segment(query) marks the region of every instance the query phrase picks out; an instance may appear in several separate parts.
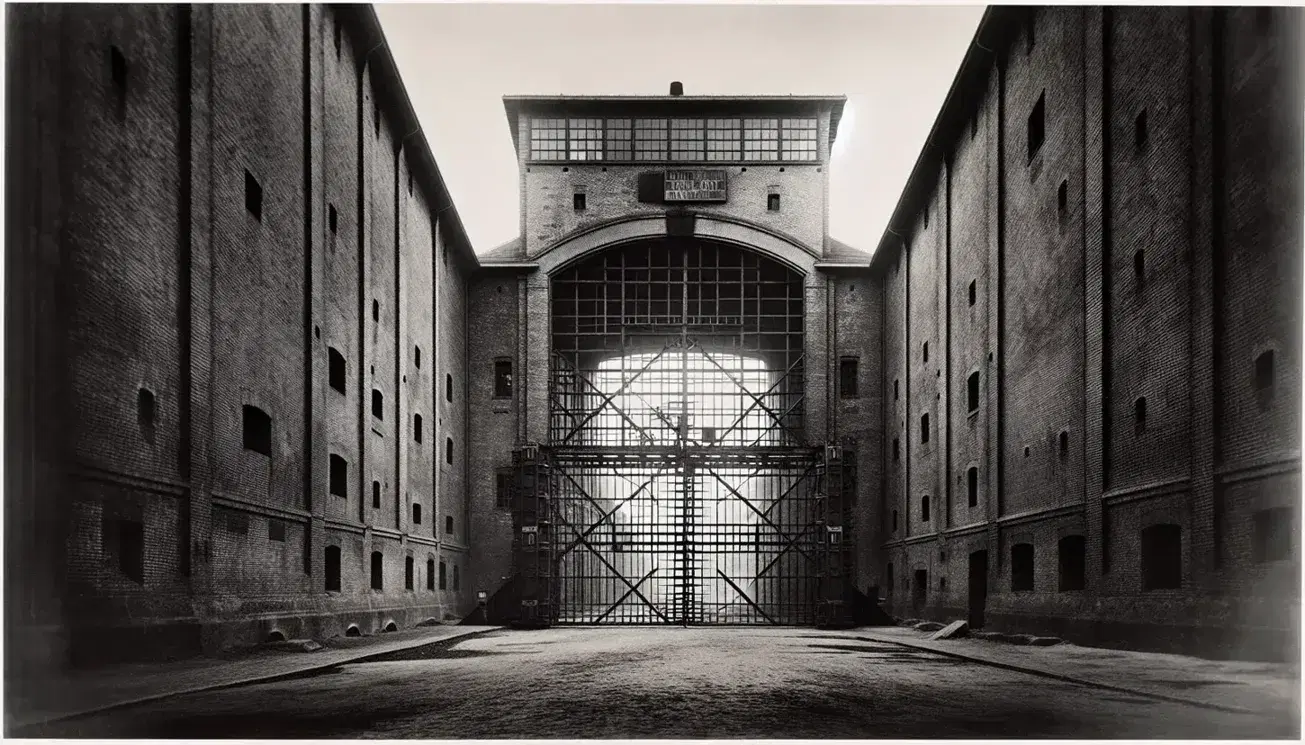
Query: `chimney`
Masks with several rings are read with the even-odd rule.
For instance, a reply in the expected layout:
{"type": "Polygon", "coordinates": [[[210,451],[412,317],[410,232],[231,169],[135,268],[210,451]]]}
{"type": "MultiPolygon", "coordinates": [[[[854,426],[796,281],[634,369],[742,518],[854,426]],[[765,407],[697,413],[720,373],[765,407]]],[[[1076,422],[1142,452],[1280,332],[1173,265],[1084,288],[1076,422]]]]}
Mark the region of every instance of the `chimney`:
{"type": "Polygon", "coordinates": [[[670,85],[670,96],[683,96],[684,93],[683,88],[683,84],[679,81],[673,81],[670,85]]]}

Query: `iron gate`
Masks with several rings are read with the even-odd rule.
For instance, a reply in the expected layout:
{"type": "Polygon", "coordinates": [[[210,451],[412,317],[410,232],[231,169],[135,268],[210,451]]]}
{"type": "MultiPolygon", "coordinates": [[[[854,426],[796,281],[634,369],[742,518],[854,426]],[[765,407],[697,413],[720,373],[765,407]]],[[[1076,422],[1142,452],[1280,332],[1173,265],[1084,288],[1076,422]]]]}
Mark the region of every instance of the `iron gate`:
{"type": "Polygon", "coordinates": [[[549,443],[524,449],[518,461],[514,507],[523,623],[813,624],[839,617],[850,552],[843,538],[847,473],[838,448],[811,447],[803,430],[802,276],[779,263],[740,248],[695,241],[655,241],[606,251],[553,277],[549,443]]]}

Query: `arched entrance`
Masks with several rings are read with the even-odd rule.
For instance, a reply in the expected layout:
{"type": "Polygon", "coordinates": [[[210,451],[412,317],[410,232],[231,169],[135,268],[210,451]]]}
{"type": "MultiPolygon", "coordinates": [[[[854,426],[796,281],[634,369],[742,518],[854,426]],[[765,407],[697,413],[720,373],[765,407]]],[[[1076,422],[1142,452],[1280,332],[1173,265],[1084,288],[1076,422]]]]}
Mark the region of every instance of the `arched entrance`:
{"type": "Polygon", "coordinates": [[[761,253],[711,239],[662,237],[635,241],[589,253],[552,274],[550,292],[551,351],[547,456],[551,481],[550,521],[553,622],[565,623],[813,624],[820,576],[822,450],[808,444],[804,429],[803,274],[761,253]]]}

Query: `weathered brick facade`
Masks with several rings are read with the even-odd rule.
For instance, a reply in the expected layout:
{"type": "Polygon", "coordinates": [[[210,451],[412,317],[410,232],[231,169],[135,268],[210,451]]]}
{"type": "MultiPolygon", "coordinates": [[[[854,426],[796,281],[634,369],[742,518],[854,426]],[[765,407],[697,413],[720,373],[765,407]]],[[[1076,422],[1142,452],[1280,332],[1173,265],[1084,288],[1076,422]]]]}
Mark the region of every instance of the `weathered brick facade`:
{"type": "Polygon", "coordinates": [[[875,259],[884,281],[884,485],[881,521],[887,531],[876,579],[896,615],[948,618],[972,614],[986,584],[985,622],[1001,628],[1061,633],[1071,638],[1228,654],[1294,654],[1299,608],[1299,494],[1301,150],[1299,12],[1291,9],[1004,8],[987,15],[875,259]],[[1176,542],[1145,546],[1144,529],[1176,525],[1176,542]],[[968,376],[978,372],[977,408],[970,410],[968,376]],[[1157,566],[1173,561],[1178,575],[1156,580],[1157,566]],[[919,427],[926,414],[934,430],[923,444],[919,427]],[[926,494],[932,502],[929,520],[920,514],[926,494]],[[972,499],[968,469],[978,469],[972,499]]]}
{"type": "Polygon", "coordinates": [[[466,569],[466,283],[477,263],[423,139],[371,9],[339,6],[35,6],[10,13],[10,141],[9,194],[9,397],[30,403],[9,409],[6,566],[40,568],[8,576],[6,633],[18,674],[25,664],[178,655],[265,640],[384,630],[467,613],[475,597],[453,568],[466,569]],[[266,415],[268,432],[250,432],[249,406],[266,415]],[[442,562],[449,567],[444,586],[435,575],[442,562]]]}

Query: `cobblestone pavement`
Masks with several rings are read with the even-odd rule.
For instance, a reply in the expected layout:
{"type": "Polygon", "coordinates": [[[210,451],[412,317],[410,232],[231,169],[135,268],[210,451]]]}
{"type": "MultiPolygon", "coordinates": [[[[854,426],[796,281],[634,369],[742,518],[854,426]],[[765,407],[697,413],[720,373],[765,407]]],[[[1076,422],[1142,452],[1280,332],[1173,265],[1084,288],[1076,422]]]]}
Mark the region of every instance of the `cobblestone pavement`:
{"type": "Polygon", "coordinates": [[[37,730],[12,734],[62,737],[239,738],[832,738],[1289,738],[1300,731],[1296,718],[1230,712],[1099,689],[977,663],[847,632],[788,629],[566,628],[543,631],[494,630],[482,635],[431,644],[286,680],[194,693],[47,725],[37,730]]]}

